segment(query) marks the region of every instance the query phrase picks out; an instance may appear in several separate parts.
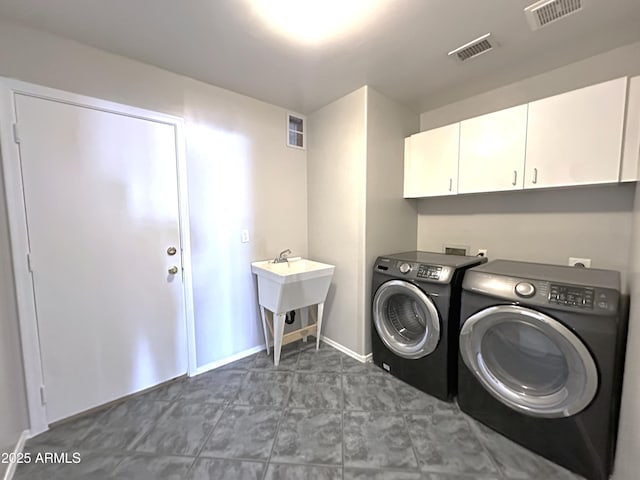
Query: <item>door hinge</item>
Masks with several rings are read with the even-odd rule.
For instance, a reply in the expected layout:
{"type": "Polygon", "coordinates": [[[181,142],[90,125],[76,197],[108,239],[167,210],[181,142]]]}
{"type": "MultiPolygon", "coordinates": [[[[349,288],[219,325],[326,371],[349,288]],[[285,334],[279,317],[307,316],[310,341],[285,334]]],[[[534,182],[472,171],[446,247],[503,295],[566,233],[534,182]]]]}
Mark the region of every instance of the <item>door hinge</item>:
{"type": "Polygon", "coordinates": [[[45,387],[43,384],[40,388],[40,392],[41,402],[42,405],[46,405],[47,401],[46,400],[45,387]]]}
{"type": "Polygon", "coordinates": [[[14,123],[13,126],[13,132],[14,142],[18,144],[20,144],[20,138],[19,134],[18,127],[17,123],[14,123]]]}
{"type": "Polygon", "coordinates": [[[33,273],[33,270],[32,257],[30,253],[27,253],[27,264],[29,272],[33,273]]]}

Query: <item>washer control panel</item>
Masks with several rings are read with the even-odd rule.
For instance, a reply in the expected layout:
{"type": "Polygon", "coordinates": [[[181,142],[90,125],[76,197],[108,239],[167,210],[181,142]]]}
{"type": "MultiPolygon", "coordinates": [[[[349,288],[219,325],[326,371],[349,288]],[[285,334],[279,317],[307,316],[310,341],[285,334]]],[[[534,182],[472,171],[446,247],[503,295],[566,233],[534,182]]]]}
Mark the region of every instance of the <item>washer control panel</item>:
{"type": "Polygon", "coordinates": [[[374,268],[376,272],[383,273],[390,276],[397,276],[409,280],[445,284],[451,282],[456,269],[450,266],[442,265],[425,264],[406,260],[400,260],[382,257],[378,259],[374,268]]]}
{"type": "Polygon", "coordinates": [[[418,278],[421,278],[433,280],[439,280],[442,272],[443,267],[441,266],[428,265],[424,264],[419,264],[417,275],[418,278]]]}
{"type": "MultiPolygon", "coordinates": [[[[595,292],[593,288],[589,288],[565,285],[551,284],[549,296],[549,303],[555,304],[593,309],[595,298],[595,292]]],[[[597,307],[608,309],[607,294],[601,295],[604,299],[597,307]]]]}

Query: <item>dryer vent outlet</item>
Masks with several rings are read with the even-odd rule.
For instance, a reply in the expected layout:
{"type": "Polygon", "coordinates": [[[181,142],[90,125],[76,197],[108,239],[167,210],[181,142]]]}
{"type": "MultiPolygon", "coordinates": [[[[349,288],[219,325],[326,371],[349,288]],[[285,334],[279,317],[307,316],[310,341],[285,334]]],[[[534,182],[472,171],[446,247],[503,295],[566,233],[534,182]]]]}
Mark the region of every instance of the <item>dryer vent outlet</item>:
{"type": "Polygon", "coordinates": [[[469,246],[457,245],[443,245],[443,252],[446,254],[451,255],[455,255],[464,256],[468,255],[469,250],[469,246]]]}

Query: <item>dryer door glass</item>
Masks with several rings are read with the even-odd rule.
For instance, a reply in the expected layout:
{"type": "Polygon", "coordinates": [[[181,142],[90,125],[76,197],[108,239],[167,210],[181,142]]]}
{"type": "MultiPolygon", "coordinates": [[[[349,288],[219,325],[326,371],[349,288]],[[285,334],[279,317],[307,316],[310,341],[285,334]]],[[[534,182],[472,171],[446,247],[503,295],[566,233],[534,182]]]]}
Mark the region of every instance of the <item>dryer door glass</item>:
{"type": "Polygon", "coordinates": [[[527,308],[511,305],[489,307],[466,319],[460,334],[460,353],[466,365],[487,390],[496,398],[509,407],[533,416],[552,418],[570,416],[583,410],[595,396],[598,383],[597,370],[592,356],[578,337],[560,323],[547,315],[527,308]]]}
{"type": "Polygon", "coordinates": [[[392,280],[381,285],[374,296],[372,313],[375,327],[380,337],[386,346],[396,354],[404,358],[413,359],[420,358],[433,352],[437,346],[440,338],[440,322],[437,310],[431,299],[415,285],[401,280],[392,280]]]}
{"type": "Polygon", "coordinates": [[[567,382],[569,371],[566,359],[556,344],[544,333],[526,323],[506,322],[495,325],[488,329],[481,340],[480,350],[484,361],[489,371],[494,372],[495,376],[511,389],[520,393],[541,396],[550,395],[559,391],[567,382]]]}

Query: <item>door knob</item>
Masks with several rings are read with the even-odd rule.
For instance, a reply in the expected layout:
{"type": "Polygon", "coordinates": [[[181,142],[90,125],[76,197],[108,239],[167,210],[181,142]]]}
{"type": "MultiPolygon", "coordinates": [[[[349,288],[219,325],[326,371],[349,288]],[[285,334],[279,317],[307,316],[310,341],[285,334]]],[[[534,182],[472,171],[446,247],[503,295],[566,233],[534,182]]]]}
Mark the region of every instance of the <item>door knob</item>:
{"type": "Polygon", "coordinates": [[[173,266],[168,269],[168,273],[173,275],[177,274],[179,270],[177,266],[173,266]]]}
{"type": "Polygon", "coordinates": [[[177,252],[176,248],[172,246],[167,249],[167,254],[170,256],[172,256],[176,254],[177,252]]]}

